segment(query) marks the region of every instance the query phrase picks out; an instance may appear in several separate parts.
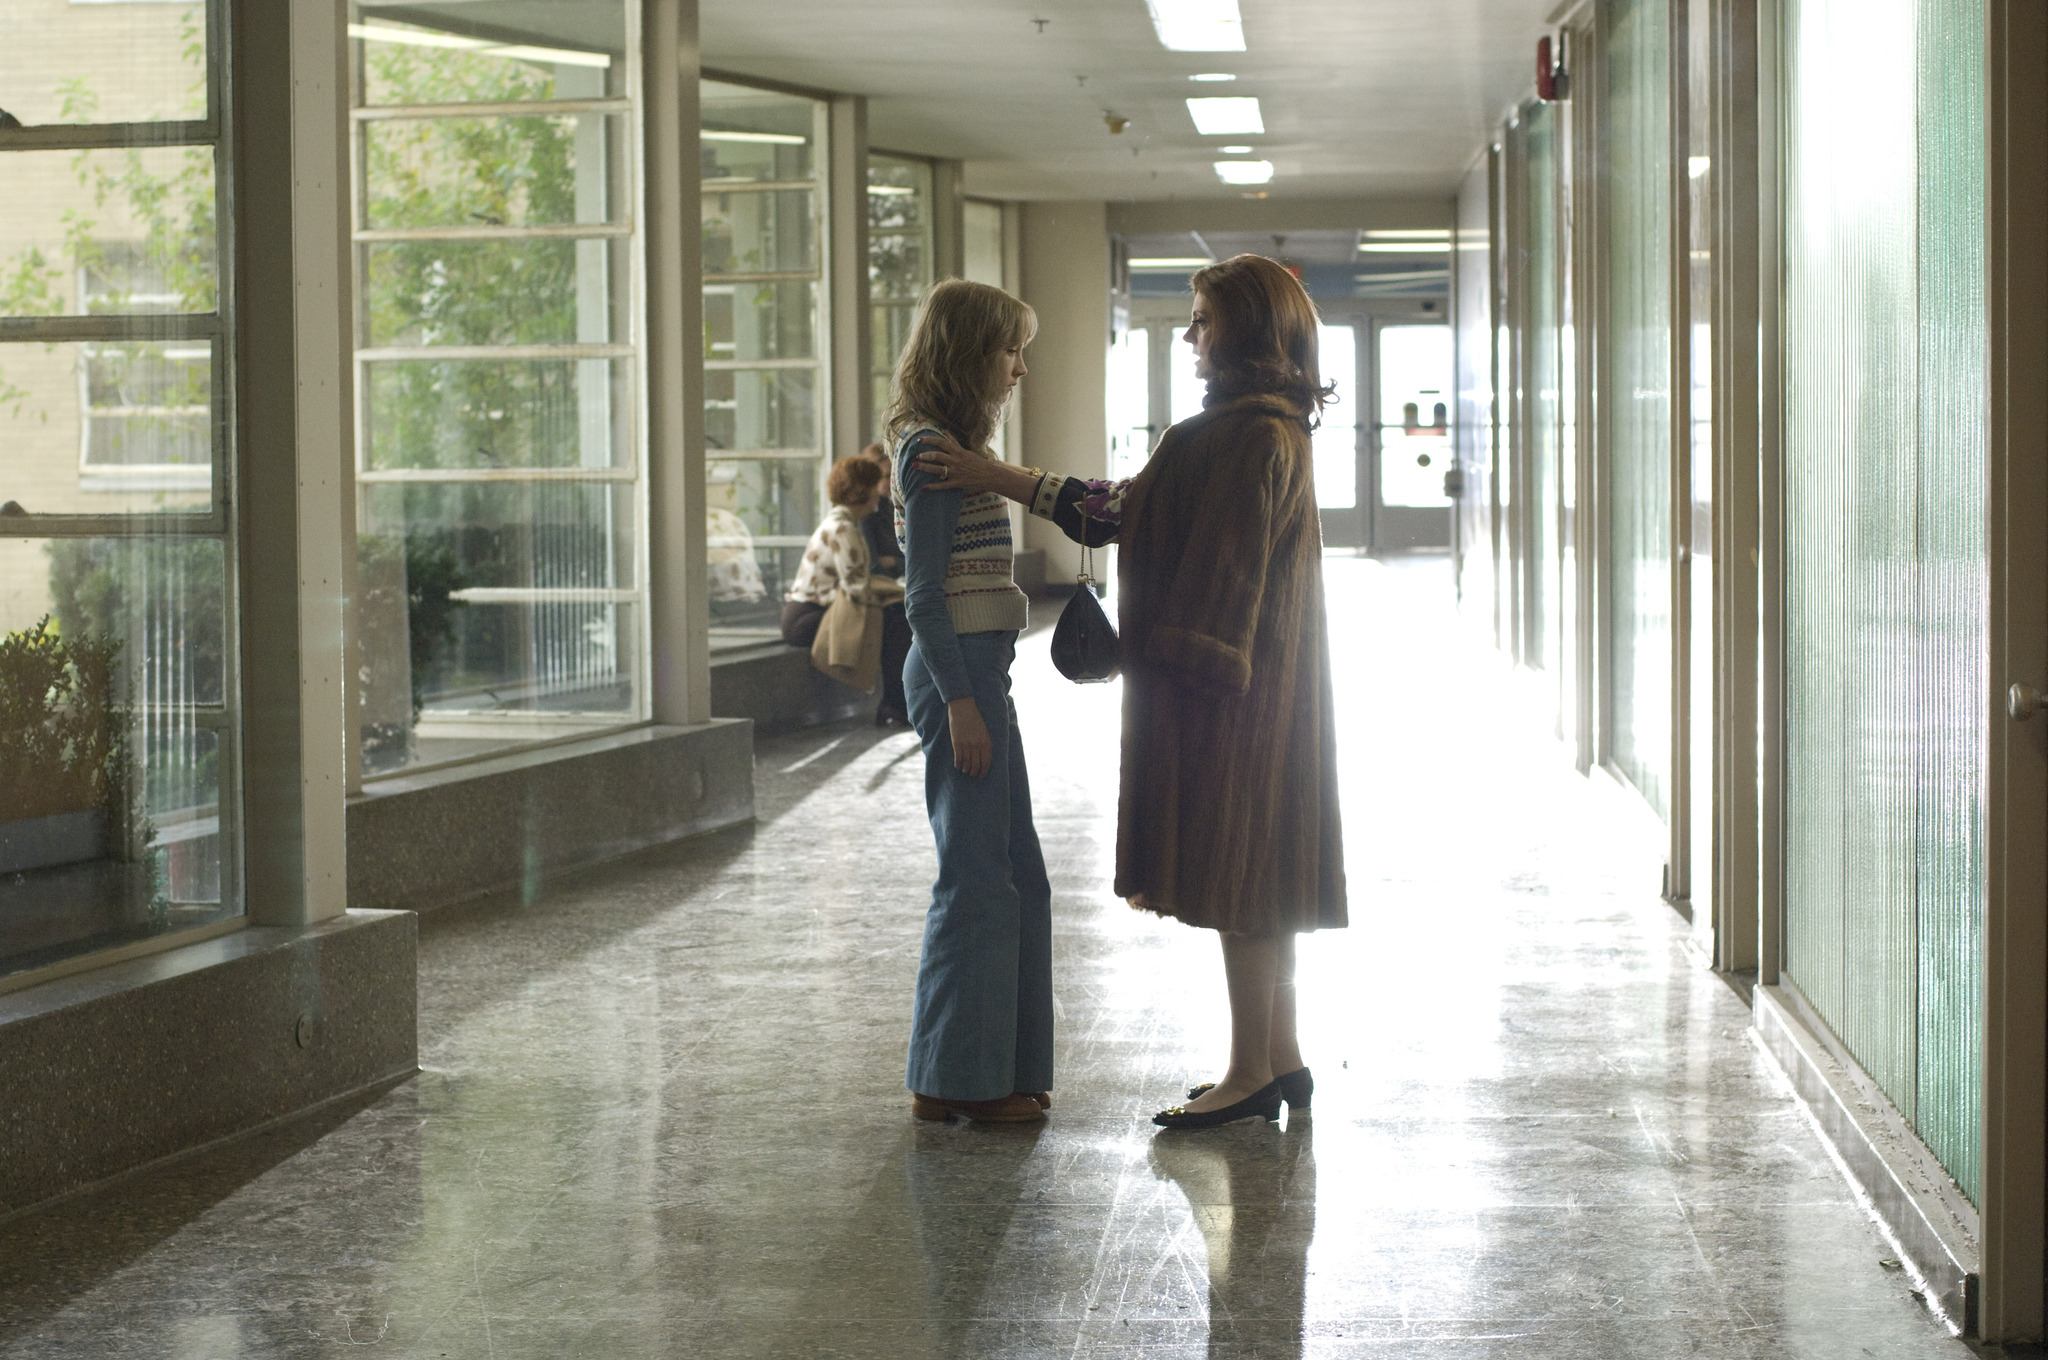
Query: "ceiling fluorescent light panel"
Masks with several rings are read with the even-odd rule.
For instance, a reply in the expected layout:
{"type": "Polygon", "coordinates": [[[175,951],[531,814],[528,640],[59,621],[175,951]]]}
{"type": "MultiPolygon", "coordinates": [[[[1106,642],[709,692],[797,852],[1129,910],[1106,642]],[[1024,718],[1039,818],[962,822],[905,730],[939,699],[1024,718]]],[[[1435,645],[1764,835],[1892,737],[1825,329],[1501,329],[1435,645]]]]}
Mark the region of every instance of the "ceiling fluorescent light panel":
{"type": "Polygon", "coordinates": [[[1253,161],[1218,161],[1213,163],[1213,167],[1220,180],[1228,184],[1256,185],[1268,183],[1273,178],[1274,168],[1270,161],[1257,160],[1253,161]]]}
{"type": "Polygon", "coordinates": [[[701,129],[700,140],[785,145],[805,145],[808,139],[802,135],[764,132],[701,129]]]}
{"type": "Polygon", "coordinates": [[[1185,102],[1198,133],[1205,136],[1229,136],[1265,133],[1258,97],[1189,97],[1185,102]]]}
{"type": "Polygon", "coordinates": [[[1174,51],[1245,51],[1246,47],[1237,0],[1145,0],[1162,47],[1174,51]]]}

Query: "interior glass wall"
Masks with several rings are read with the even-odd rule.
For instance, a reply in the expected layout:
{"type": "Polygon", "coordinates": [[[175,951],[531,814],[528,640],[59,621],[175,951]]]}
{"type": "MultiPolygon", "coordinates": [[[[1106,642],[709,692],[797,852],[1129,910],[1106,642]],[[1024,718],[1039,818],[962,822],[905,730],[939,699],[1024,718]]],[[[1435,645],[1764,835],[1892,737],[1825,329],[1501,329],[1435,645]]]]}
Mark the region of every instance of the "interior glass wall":
{"type": "Polygon", "coordinates": [[[1564,460],[1562,414],[1563,379],[1560,322],[1560,234],[1561,116],[1555,105],[1536,104],[1526,114],[1525,202],[1527,208],[1525,281],[1526,331],[1524,339],[1525,385],[1526,496],[1522,505],[1528,554],[1525,647],[1525,663],[1558,675],[1561,649],[1560,607],[1565,591],[1560,523],[1564,460]]]}
{"type": "Polygon", "coordinates": [[[241,915],[233,422],[231,292],[220,263],[233,258],[222,203],[229,165],[216,6],[172,4],[46,7],[34,17],[35,74],[0,93],[13,120],[0,128],[0,447],[6,451],[0,497],[0,974],[18,973],[97,949],[220,922],[241,915]]]}
{"type": "Polygon", "coordinates": [[[713,649],[778,640],[780,603],[822,512],[828,434],[824,222],[826,104],[822,101],[710,80],[701,82],[701,158],[709,586],[713,649]]]}
{"type": "Polygon", "coordinates": [[[1688,552],[1683,564],[1689,595],[1689,717],[1687,722],[1690,845],[1686,891],[1694,907],[1696,926],[1710,928],[1713,885],[1713,796],[1715,691],[1713,517],[1713,165],[1711,146],[1710,96],[1713,65],[1711,7],[1705,0],[1690,0],[1686,8],[1687,271],[1688,473],[1690,522],[1685,527],[1688,552]]]}
{"type": "Polygon", "coordinates": [[[1974,1201],[1979,1191],[1987,620],[1983,128],[1983,8],[1972,0],[1786,0],[1782,11],[1785,82],[1782,174],[1785,716],[1784,970],[1974,1201]]]}
{"type": "Polygon", "coordinates": [[[1672,732],[1672,634],[1670,469],[1672,460],[1671,341],[1672,310],[1670,137],[1671,41],[1668,0],[1614,0],[1602,10],[1598,196],[1604,309],[1599,404],[1606,489],[1604,754],[1660,814],[1668,816],[1672,732]]]}
{"type": "Polygon", "coordinates": [[[869,156],[867,173],[868,259],[871,330],[870,342],[872,399],[877,433],[885,417],[893,370],[914,320],[918,303],[933,280],[933,174],[929,161],[874,153],[869,156]]]}
{"type": "Polygon", "coordinates": [[[357,679],[363,771],[374,774],[604,729],[644,718],[645,595],[643,578],[636,70],[631,31],[636,9],[617,0],[564,0],[543,10],[512,0],[400,5],[360,0],[352,24],[356,246],[357,679]]]}
{"type": "Polygon", "coordinates": [[[1457,514],[1457,567],[1460,602],[1477,617],[1491,617],[1494,609],[1495,551],[1492,535],[1491,471],[1498,442],[1495,405],[1493,325],[1496,297],[1492,279],[1492,168],[1498,153],[1489,153],[1467,176],[1459,191],[1454,247],[1454,302],[1457,345],[1456,457],[1461,476],[1457,514]]]}

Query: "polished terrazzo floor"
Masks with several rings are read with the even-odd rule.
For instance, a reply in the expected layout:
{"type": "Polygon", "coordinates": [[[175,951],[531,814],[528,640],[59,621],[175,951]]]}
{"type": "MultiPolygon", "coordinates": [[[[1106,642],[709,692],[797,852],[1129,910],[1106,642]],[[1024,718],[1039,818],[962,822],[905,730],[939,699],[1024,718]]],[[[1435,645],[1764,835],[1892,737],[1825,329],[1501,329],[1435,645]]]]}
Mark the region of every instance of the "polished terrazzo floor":
{"type": "Polygon", "coordinates": [[[1575,776],[1545,732],[1540,686],[1511,674],[1451,616],[1446,564],[1330,560],[1336,637],[1354,929],[1303,941],[1304,1046],[1318,1080],[1314,1118],[1158,1137],[1144,1116],[1220,1066],[1225,1030],[1214,938],[1135,914],[1109,898],[1116,693],[1059,682],[1037,633],[1021,650],[1017,686],[1056,894],[1060,1075],[1053,1118],[1038,1128],[916,1124],[901,1086],[904,1034],[931,854],[914,739],[847,724],[759,744],[759,824],[554,884],[539,897],[451,907],[422,922],[420,1077],[379,1096],[0,1228],[0,1357],[814,1357],[1966,1357],[1929,1315],[1747,1034],[1747,1010],[1686,948],[1687,926],[1657,899],[1659,857],[1644,814],[1613,786],[1575,776]]]}

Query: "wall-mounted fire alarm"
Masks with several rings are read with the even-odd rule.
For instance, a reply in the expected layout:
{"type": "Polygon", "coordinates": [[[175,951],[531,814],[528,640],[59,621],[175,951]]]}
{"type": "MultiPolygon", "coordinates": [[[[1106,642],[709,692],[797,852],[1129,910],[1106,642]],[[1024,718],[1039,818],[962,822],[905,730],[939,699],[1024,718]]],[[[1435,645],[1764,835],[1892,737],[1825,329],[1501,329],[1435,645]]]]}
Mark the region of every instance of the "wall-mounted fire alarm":
{"type": "Polygon", "coordinates": [[[1544,102],[1561,102],[1569,99],[1570,77],[1568,67],[1568,38],[1564,32],[1559,32],[1554,49],[1551,37],[1546,35],[1538,39],[1536,55],[1536,91],[1538,99],[1544,102]]]}

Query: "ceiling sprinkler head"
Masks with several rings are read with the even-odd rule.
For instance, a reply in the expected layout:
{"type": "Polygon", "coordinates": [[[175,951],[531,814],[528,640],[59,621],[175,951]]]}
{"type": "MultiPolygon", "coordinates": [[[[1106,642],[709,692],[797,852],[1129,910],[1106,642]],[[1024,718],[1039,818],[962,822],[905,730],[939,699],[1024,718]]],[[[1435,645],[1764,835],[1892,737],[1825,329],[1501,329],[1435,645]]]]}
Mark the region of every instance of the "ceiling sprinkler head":
{"type": "Polygon", "coordinates": [[[1105,112],[1104,121],[1111,135],[1121,135],[1129,124],[1130,120],[1110,112],[1105,112]]]}

